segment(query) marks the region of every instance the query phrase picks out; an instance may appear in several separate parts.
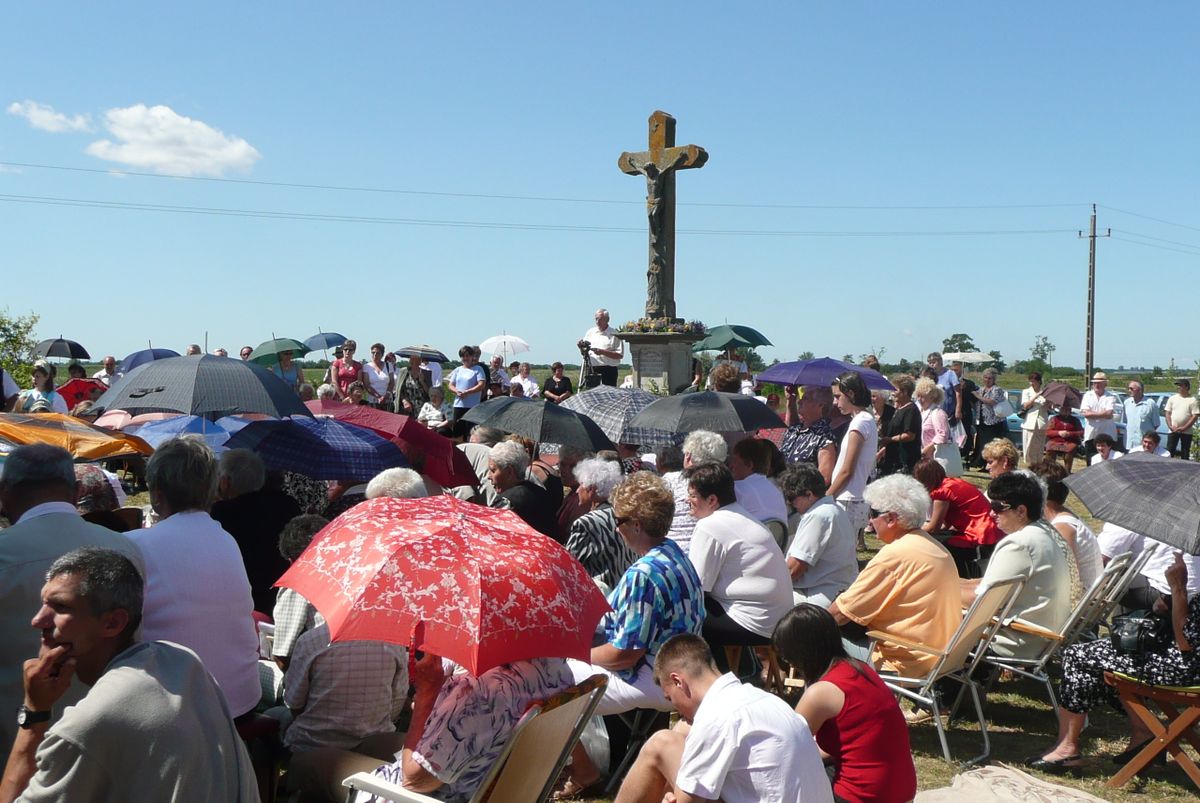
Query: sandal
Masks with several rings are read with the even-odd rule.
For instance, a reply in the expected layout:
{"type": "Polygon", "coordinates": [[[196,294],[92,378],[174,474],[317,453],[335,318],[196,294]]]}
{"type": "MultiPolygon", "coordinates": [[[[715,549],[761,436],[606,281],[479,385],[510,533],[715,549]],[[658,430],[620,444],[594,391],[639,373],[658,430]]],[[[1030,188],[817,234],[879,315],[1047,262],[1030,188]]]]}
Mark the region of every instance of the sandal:
{"type": "Polygon", "coordinates": [[[555,801],[574,800],[580,800],[596,797],[603,792],[604,780],[598,777],[595,781],[582,785],[569,778],[563,786],[552,794],[551,799],[555,801]]]}

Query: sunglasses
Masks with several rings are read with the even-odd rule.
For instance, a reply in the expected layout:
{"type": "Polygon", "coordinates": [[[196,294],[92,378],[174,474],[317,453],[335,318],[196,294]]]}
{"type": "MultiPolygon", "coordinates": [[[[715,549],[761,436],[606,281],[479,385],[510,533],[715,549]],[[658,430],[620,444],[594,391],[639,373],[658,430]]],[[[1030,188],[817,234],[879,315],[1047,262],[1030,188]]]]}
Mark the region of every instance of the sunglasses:
{"type": "Polygon", "coordinates": [[[870,507],[869,512],[869,518],[874,519],[879,518],[887,514],[887,512],[878,510],[870,507]]]}
{"type": "Polygon", "coordinates": [[[992,512],[998,514],[1012,509],[1012,505],[1002,501],[996,500],[990,500],[990,507],[992,512]]]}
{"type": "Polygon", "coordinates": [[[623,517],[615,517],[615,526],[619,528],[625,524],[633,521],[633,517],[625,516],[623,517]]]}

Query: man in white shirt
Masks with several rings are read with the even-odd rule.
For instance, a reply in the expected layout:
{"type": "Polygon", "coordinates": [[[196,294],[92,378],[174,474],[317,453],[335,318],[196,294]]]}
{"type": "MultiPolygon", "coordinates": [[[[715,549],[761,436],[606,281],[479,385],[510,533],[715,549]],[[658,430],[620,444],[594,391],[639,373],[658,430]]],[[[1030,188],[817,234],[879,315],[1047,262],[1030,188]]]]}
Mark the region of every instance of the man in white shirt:
{"type": "Polygon", "coordinates": [[[1151,431],[1144,434],[1140,440],[1139,444],[1130,448],[1128,454],[1143,452],[1162,457],[1169,457],[1171,456],[1168,450],[1161,447],[1161,437],[1157,431],[1151,431]]]}
{"type": "Polygon", "coordinates": [[[113,356],[109,355],[104,357],[102,364],[103,368],[93,374],[93,378],[101,382],[106,386],[110,387],[120,376],[116,371],[116,361],[113,356]]]}
{"type": "Polygon", "coordinates": [[[795,803],[832,803],[833,795],[816,743],[806,721],[781,699],[753,686],[741,684],[732,674],[720,674],[704,641],[692,634],[672,636],[660,650],[655,666],[655,679],[686,725],[658,732],[647,741],[617,794],[616,803],[655,802],[672,799],[681,803],[700,801],[795,803]]]}
{"type": "Polygon", "coordinates": [[[755,463],[758,440],[749,438],[735,444],[729,457],[728,464],[735,481],[735,491],[738,503],[744,507],[752,518],[764,524],[771,520],[786,524],[788,517],[787,504],[780,489],[765,475],[756,471],[755,463]]]}
{"type": "Polygon", "coordinates": [[[1117,397],[1107,389],[1107,376],[1103,371],[1096,371],[1093,376],[1090,389],[1083,395],[1079,410],[1080,415],[1084,421],[1084,441],[1088,460],[1096,453],[1095,439],[1098,434],[1107,434],[1119,443],[1116,413],[1117,397]]]}
{"type": "Polygon", "coordinates": [[[1169,431],[1167,443],[1167,449],[1171,456],[1189,460],[1193,435],[1193,428],[1200,417],[1200,400],[1191,395],[1189,379],[1179,379],[1174,382],[1178,392],[1167,400],[1164,413],[1169,431]]]}
{"type": "Polygon", "coordinates": [[[602,384],[615,387],[617,383],[618,367],[624,356],[624,343],[609,326],[609,312],[602,308],[596,311],[594,319],[596,325],[585,332],[583,339],[588,344],[594,372],[600,376],[602,384]]]}

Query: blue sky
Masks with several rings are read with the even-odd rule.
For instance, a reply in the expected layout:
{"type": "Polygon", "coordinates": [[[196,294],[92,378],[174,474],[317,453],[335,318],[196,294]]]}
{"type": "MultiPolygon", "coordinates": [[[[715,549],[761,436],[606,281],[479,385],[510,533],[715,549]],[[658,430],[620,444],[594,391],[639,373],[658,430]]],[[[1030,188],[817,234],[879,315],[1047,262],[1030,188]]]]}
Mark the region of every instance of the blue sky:
{"type": "Polygon", "coordinates": [[[770,3],[604,4],[210,4],[7,4],[0,13],[6,43],[0,50],[0,161],[101,172],[0,165],[0,230],[5,254],[0,308],[41,314],[39,336],[70,336],[98,355],[203,341],[232,350],[277,335],[303,338],[321,329],[397,347],[426,340],[449,352],[505,330],[530,341],[532,361],[570,360],[596,306],[608,306],[616,323],[641,316],[645,289],[644,182],[616,169],[619,152],[645,148],[647,116],[661,108],[678,118],[678,140],[707,148],[709,163],[678,178],[677,299],[683,317],[755,325],[776,344],[763,355],[788,360],[805,350],[837,356],[887,348],[885,360],[921,356],[956,331],[1012,359],[1026,357],[1037,333],[1051,338],[1057,363],[1083,364],[1087,243],[1077,238],[1095,202],[1115,237],[1099,242],[1096,359],[1100,366],[1195,364],[1195,279],[1200,273],[1200,171],[1197,160],[1200,12],[1193,3],[933,4],[770,3]],[[366,192],[111,174],[113,170],[392,191],[366,192]],[[377,219],[376,223],[195,213],[199,208],[377,219]],[[29,202],[32,198],[188,208],[169,212],[29,202]]]}

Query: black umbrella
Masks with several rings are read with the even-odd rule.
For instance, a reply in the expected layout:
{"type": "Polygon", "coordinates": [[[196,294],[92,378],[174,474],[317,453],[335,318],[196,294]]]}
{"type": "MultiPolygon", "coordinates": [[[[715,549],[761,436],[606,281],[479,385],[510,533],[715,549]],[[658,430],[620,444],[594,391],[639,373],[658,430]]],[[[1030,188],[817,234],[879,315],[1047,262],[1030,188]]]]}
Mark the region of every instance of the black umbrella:
{"type": "Polygon", "coordinates": [[[90,359],[90,355],[82,345],[75,341],[64,339],[60,336],[56,339],[49,339],[39,342],[32,351],[32,356],[36,359],[50,357],[77,359],[90,359]]]}
{"type": "Polygon", "coordinates": [[[1179,548],[1193,555],[1200,555],[1200,464],[1143,453],[1131,453],[1118,460],[1103,461],[1065,478],[1065,482],[1095,517],[1179,548]]]}
{"type": "Polygon", "coordinates": [[[465,420],[529,438],[539,443],[543,442],[571,446],[593,451],[616,448],[596,423],[589,418],[546,401],[507,397],[502,397],[481,403],[466,413],[465,420]]]}
{"type": "Polygon", "coordinates": [[[1073,409],[1078,409],[1082,400],[1081,392],[1068,384],[1061,382],[1051,382],[1044,386],[1040,394],[1047,402],[1060,407],[1069,401],[1073,409]]]}
{"type": "Polygon", "coordinates": [[[120,409],[135,415],[154,412],[175,412],[213,418],[244,413],[261,413],[276,417],[292,415],[312,416],[291,387],[267,369],[254,363],[207,355],[157,360],[144,364],[114,383],[112,387],[97,400],[97,406],[104,410],[120,409]]]}
{"type": "Polygon", "coordinates": [[[756,398],[740,394],[707,391],[663,398],[648,406],[629,422],[629,426],[679,432],[706,430],[717,432],[748,432],[763,428],[781,428],[786,426],[780,417],[756,398]]]}
{"type": "Polygon", "coordinates": [[[426,344],[419,344],[401,348],[394,353],[398,356],[406,358],[414,356],[420,357],[424,361],[441,363],[445,363],[449,362],[449,358],[443,353],[435,348],[426,344]]]}

